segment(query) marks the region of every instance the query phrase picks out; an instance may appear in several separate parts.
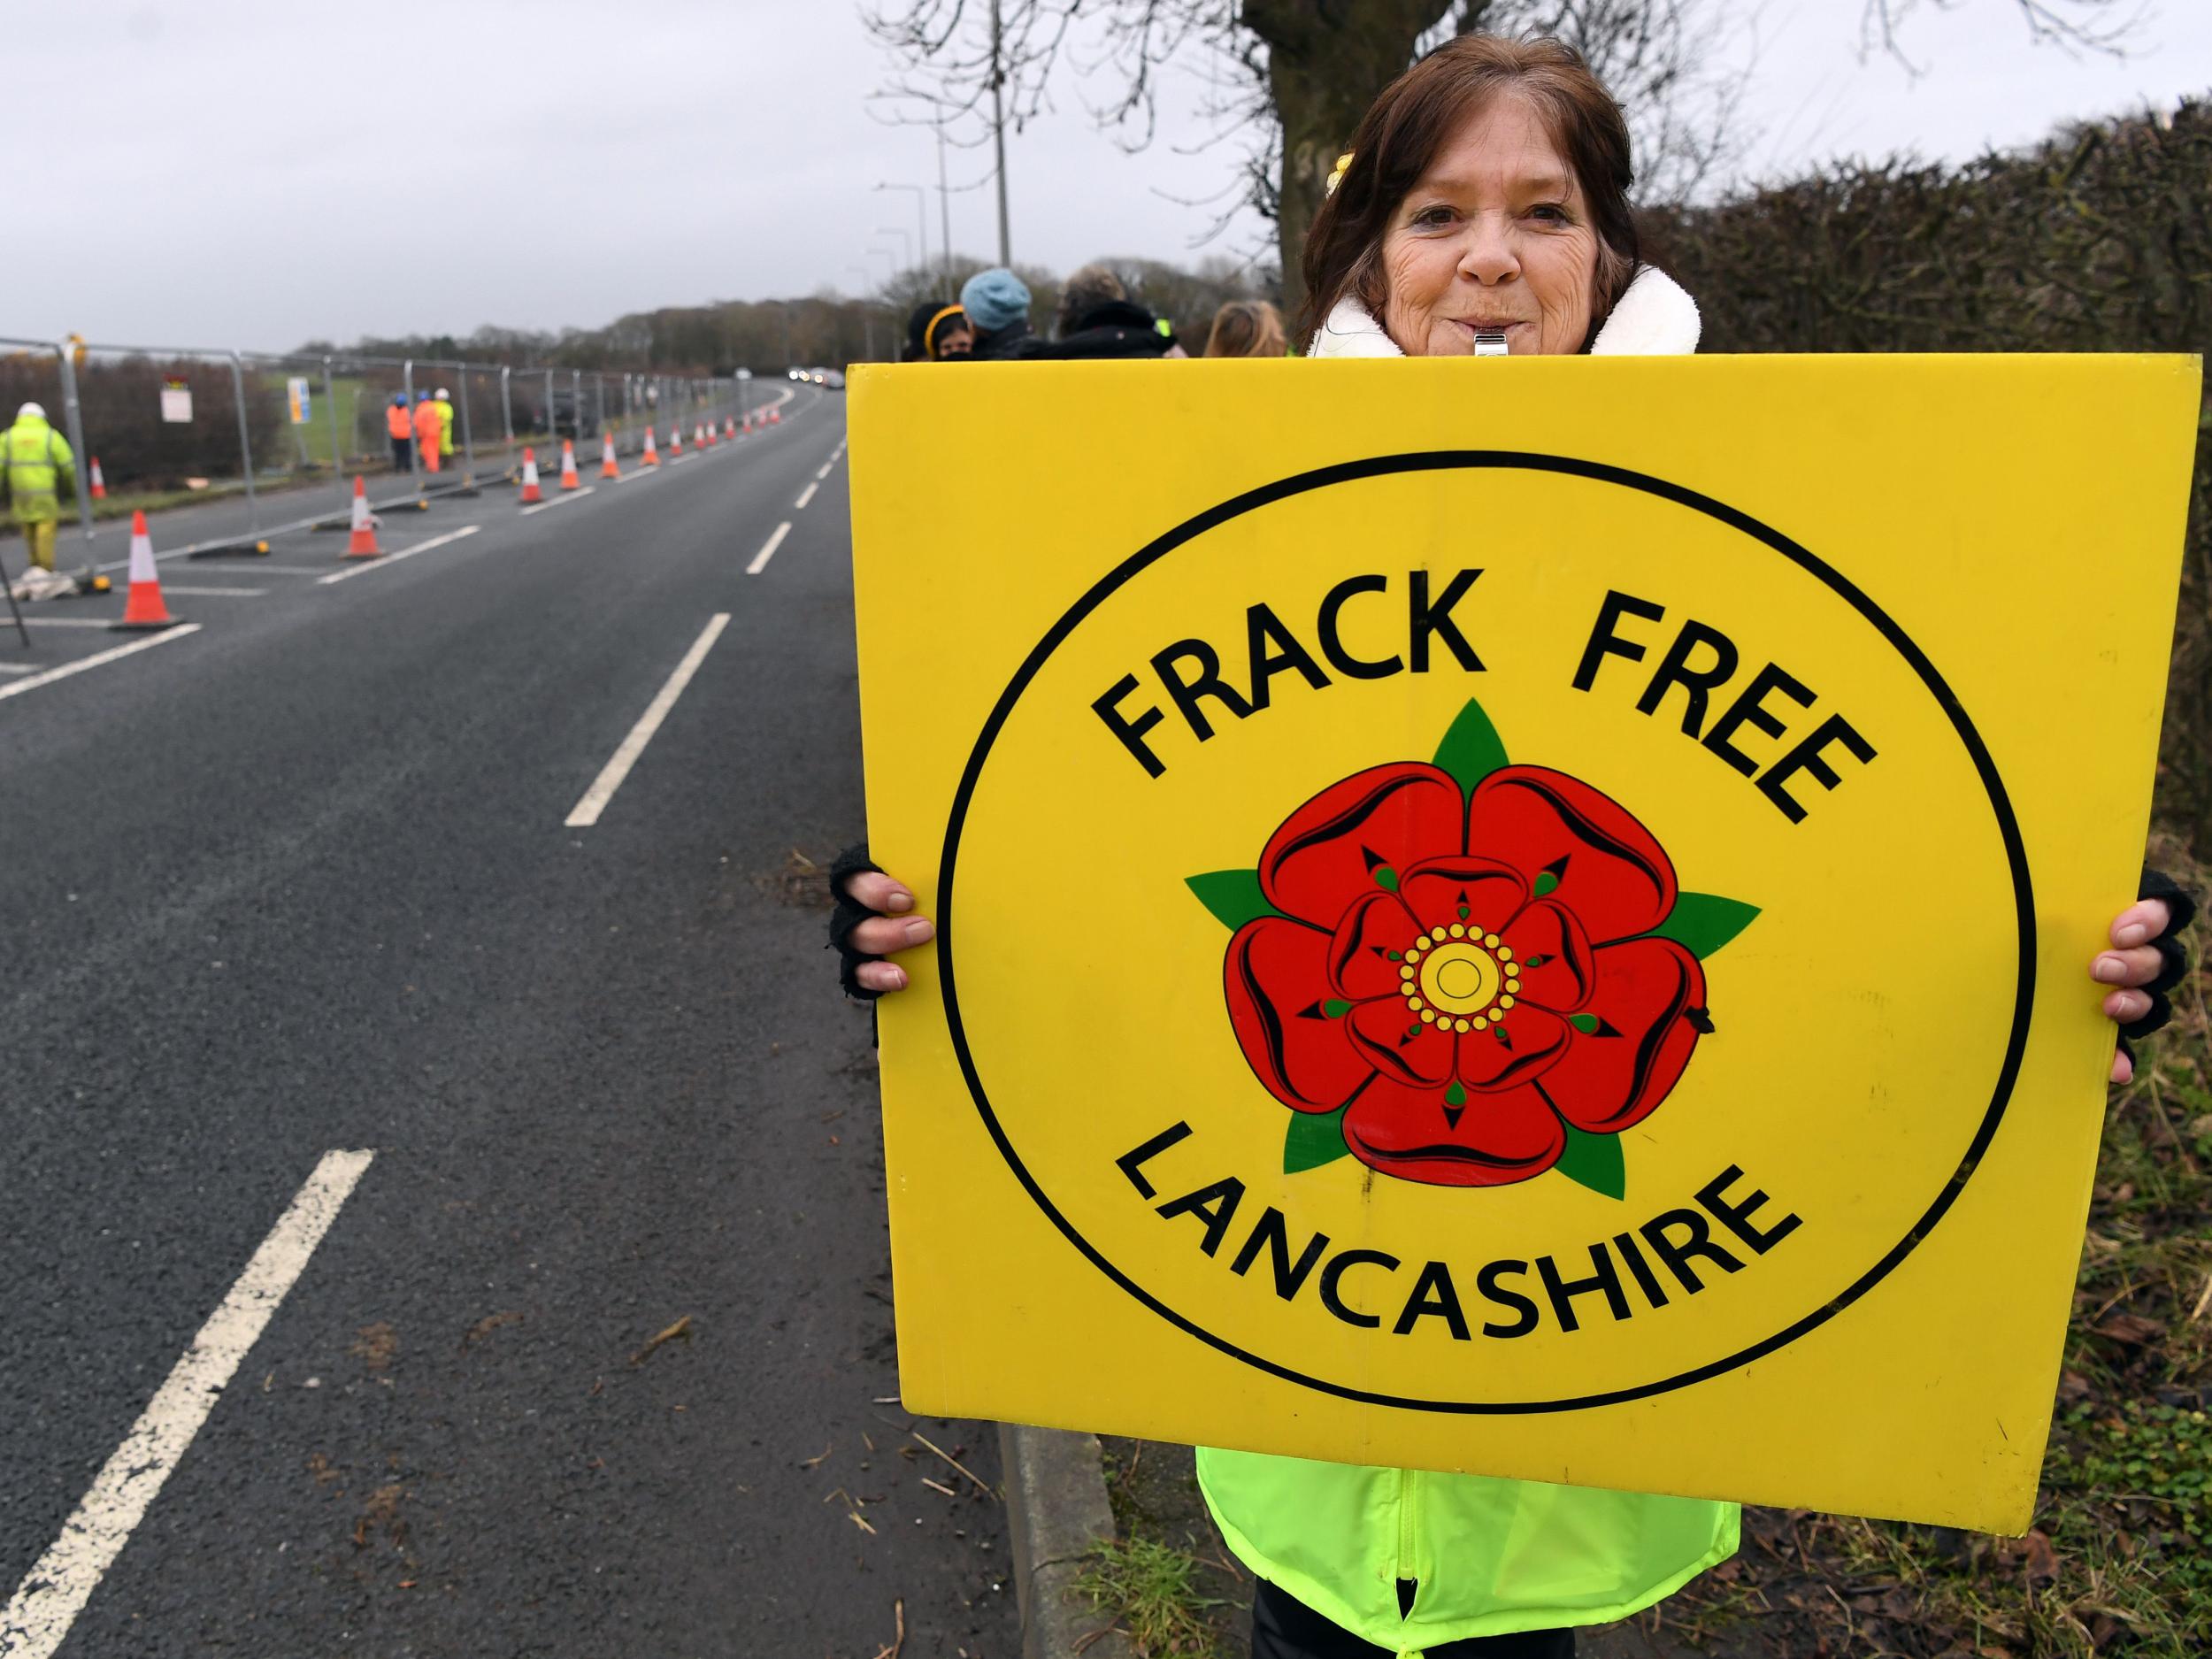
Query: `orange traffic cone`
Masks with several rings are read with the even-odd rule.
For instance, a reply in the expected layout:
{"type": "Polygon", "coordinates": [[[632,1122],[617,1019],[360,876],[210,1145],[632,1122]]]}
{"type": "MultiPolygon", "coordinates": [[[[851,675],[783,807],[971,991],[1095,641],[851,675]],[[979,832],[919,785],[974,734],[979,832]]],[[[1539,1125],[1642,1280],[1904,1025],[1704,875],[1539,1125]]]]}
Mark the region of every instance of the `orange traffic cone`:
{"type": "Polygon", "coordinates": [[[560,477],[560,488],[564,490],[574,490],[580,488],[580,482],[575,462],[572,440],[564,439],[562,446],[562,468],[560,477]]]}
{"type": "Polygon", "coordinates": [[[96,500],[104,499],[107,494],[101,465],[97,456],[91,457],[89,480],[91,498],[96,500]]]}
{"type": "Polygon", "coordinates": [[[725,438],[733,441],[737,435],[737,428],[734,418],[726,415],[725,423],[725,438]]]}
{"type": "Polygon", "coordinates": [[[772,406],[767,411],[767,419],[770,425],[780,425],[780,407],[772,406]]]}
{"type": "Polygon", "coordinates": [[[718,431],[716,423],[710,420],[703,425],[703,442],[705,447],[713,448],[718,441],[718,431]]]}
{"type": "Polygon", "coordinates": [[[749,434],[753,432],[755,424],[753,413],[749,411],[743,416],[742,430],[746,434],[749,434]]]}
{"type": "Polygon", "coordinates": [[[672,457],[680,457],[682,450],[680,430],[680,425],[672,424],[672,431],[669,444],[669,452],[672,457]]]}
{"type": "Polygon", "coordinates": [[[179,619],[169,613],[162,595],[150,534],[142,511],[134,512],[129,557],[128,586],[125,615],[110,627],[113,631],[153,631],[174,626],[179,619]]]}
{"type": "Polygon", "coordinates": [[[641,458],[641,465],[657,467],[662,463],[656,445],[655,430],[649,426],[644,434],[644,445],[641,458]]]}
{"type": "Polygon", "coordinates": [[[619,471],[611,433],[603,433],[603,453],[601,467],[601,476],[605,479],[615,479],[619,477],[619,471]]]}
{"type": "Polygon", "coordinates": [[[345,557],[350,558],[380,557],[381,550],[377,542],[374,531],[376,521],[371,513],[365,495],[365,480],[357,475],[352,507],[350,534],[345,557]]]}
{"type": "Polygon", "coordinates": [[[525,447],[522,488],[518,500],[522,503],[536,503],[542,500],[539,477],[535,463],[534,448],[525,447]]]}

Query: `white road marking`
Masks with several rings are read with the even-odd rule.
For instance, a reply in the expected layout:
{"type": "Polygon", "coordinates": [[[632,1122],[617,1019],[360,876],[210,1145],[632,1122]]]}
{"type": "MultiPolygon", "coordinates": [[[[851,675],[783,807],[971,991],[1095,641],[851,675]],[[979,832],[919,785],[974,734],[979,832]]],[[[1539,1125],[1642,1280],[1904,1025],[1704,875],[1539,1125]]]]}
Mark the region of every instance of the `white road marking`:
{"type": "Polygon", "coordinates": [[[818,483],[810,481],[803,491],[795,503],[794,511],[803,511],[813,498],[818,488],[818,483]]]}
{"type": "Polygon", "coordinates": [[[565,820],[565,827],[588,827],[595,825],[730,620],[730,613],[716,613],[587,792],[565,820]]]}
{"type": "Polygon", "coordinates": [[[693,458],[693,455],[688,453],[669,457],[665,464],[671,466],[687,462],[693,458]]]}
{"type": "Polygon", "coordinates": [[[375,1154],[368,1150],[327,1152],[99,1474],[46,1554],[32,1567],[0,1618],[0,1651],[13,1659],[50,1659],[146,1513],[239,1366],[287,1295],[375,1154]]]}
{"type": "Polygon", "coordinates": [[[28,674],[39,672],[37,664],[0,662],[0,674],[28,674]]]}
{"type": "Polygon", "coordinates": [[[757,575],[764,570],[792,527],[789,521],[780,523],[747,567],[747,575],[757,575]]]}
{"type": "MultiPolygon", "coordinates": [[[[181,624],[173,628],[121,645],[81,659],[51,668],[0,687],[0,699],[16,695],[199,631],[199,624],[181,624]]],[[[6,1634],[6,1627],[0,1624],[0,1638],[6,1634]]],[[[9,1653],[5,1648],[0,1647],[0,1653],[9,1653]]]]}
{"type": "Polygon", "coordinates": [[[251,568],[251,574],[257,577],[270,575],[320,575],[327,566],[304,566],[261,564],[257,562],[251,568]]]}
{"type": "Polygon", "coordinates": [[[179,595],[189,597],[250,597],[265,596],[267,589],[215,587],[165,586],[163,590],[165,595],[179,595]]]}
{"type": "Polygon", "coordinates": [[[659,469],[656,467],[641,467],[636,470],[605,481],[615,485],[623,484],[657,475],[659,469]]]}
{"type": "Polygon", "coordinates": [[[432,550],[477,533],[482,526],[471,524],[402,550],[364,561],[351,566],[318,578],[318,585],[330,585],[396,564],[416,555],[432,550]]]}
{"type": "Polygon", "coordinates": [[[530,516],[582,498],[594,493],[596,486],[584,486],[574,491],[565,492],[551,499],[522,509],[520,516],[530,516]]]}
{"type": "Polygon", "coordinates": [[[837,457],[833,455],[815,474],[815,478],[818,482],[826,479],[834,467],[837,457]]]}
{"type": "Polygon", "coordinates": [[[71,627],[91,628],[109,626],[115,618],[107,617],[53,617],[26,615],[21,618],[26,626],[36,627],[71,627]]]}

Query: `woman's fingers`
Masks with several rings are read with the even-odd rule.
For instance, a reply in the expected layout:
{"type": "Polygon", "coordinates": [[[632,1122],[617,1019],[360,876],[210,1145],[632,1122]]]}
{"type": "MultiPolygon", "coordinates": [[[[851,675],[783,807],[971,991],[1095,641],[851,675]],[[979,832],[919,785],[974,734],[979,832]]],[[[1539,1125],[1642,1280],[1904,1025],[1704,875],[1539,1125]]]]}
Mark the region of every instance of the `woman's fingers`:
{"type": "Polygon", "coordinates": [[[2104,998],[2101,1006],[2102,1011],[2107,1018],[2123,1025],[2131,1024],[2145,1017],[2154,1005],[2150,995],[2141,991],[2124,989],[2114,991],[2104,998]]]}
{"type": "Polygon", "coordinates": [[[933,926],[927,919],[917,917],[879,916],[856,925],[849,937],[852,948],[867,956],[887,956],[928,942],[934,935],[933,926]]]}
{"type": "Polygon", "coordinates": [[[885,962],[869,962],[859,964],[854,971],[854,979],[865,989],[879,993],[893,993],[905,989],[909,982],[905,971],[895,964],[885,962]]]}
{"type": "Polygon", "coordinates": [[[2093,962],[2091,978],[2101,984],[2131,987],[2147,984],[2158,976],[2164,964],[2161,954],[2154,947],[2143,946],[2127,949],[2109,950],[2100,954],[2093,962]]]}
{"type": "Polygon", "coordinates": [[[2144,945],[2169,932],[2171,923],[2171,911],[2164,900],[2149,899],[2140,901],[2124,910],[2113,924],[2110,934],[2112,944],[2124,949],[2144,945]]]}
{"type": "Polygon", "coordinates": [[[845,882],[845,893],[865,908],[881,914],[901,915],[915,909],[914,896],[905,887],[888,875],[879,871],[864,871],[855,874],[845,882]]]}
{"type": "Polygon", "coordinates": [[[2113,1056],[2109,1075],[2110,1081],[2116,1085],[2124,1085],[2131,1082],[2133,1075],[2132,1061],[2125,1051],[2116,1047],[2113,1056]]]}

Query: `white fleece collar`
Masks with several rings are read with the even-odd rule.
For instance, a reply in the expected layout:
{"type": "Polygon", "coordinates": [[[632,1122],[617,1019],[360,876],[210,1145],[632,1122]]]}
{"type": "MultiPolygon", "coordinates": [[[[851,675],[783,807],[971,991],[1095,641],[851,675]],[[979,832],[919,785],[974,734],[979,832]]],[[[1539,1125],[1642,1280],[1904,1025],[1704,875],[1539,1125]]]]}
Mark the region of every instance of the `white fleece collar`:
{"type": "MultiPolygon", "coordinates": [[[[1697,304],[1684,288],[1655,266],[1644,265],[1640,269],[1589,348],[1592,355],[1682,355],[1695,352],[1702,327],[1697,304]]],[[[1347,296],[1336,304],[1308,348],[1309,357],[1394,357],[1404,355],[1356,297],[1347,296]]]]}

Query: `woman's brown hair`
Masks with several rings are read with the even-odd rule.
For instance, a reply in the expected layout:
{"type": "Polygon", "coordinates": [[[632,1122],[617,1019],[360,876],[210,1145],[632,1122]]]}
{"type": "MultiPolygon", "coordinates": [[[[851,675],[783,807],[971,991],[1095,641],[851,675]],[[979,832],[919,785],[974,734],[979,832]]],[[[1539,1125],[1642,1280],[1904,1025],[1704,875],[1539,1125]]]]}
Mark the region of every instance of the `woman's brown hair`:
{"type": "Polygon", "coordinates": [[[1351,161],[1310,226],[1301,261],[1306,288],[1298,334],[1302,346],[1312,340],[1338,301],[1353,295],[1379,319],[1387,293],[1379,250],[1394,216],[1454,134],[1495,96],[1508,91],[1528,100],[1577,176],[1600,243],[1591,330],[1593,337],[1632,279],[1638,261],[1638,237],[1628,194],[1633,178],[1629,134],[1620,109],[1577,51],[1555,39],[1517,41],[1471,34],[1449,40],[1396,79],[1365,111],[1350,147],[1351,161]]]}
{"type": "Polygon", "coordinates": [[[1279,312],[1272,304],[1263,300],[1232,300],[1221,305],[1212,321],[1203,355],[1207,357],[1283,357],[1286,349],[1286,338],[1279,312]]]}

